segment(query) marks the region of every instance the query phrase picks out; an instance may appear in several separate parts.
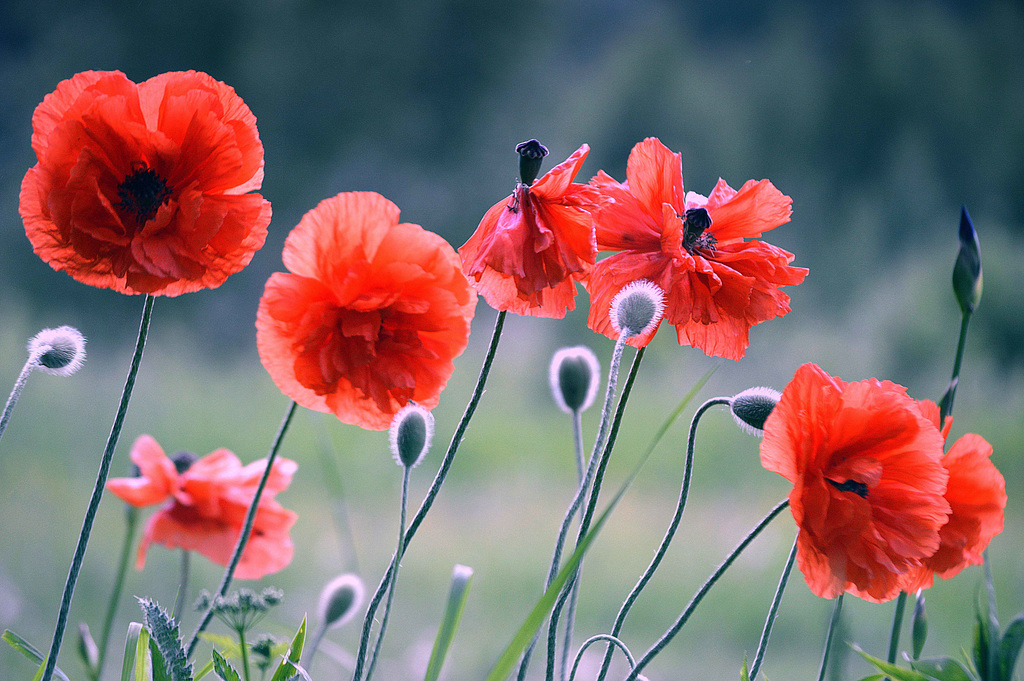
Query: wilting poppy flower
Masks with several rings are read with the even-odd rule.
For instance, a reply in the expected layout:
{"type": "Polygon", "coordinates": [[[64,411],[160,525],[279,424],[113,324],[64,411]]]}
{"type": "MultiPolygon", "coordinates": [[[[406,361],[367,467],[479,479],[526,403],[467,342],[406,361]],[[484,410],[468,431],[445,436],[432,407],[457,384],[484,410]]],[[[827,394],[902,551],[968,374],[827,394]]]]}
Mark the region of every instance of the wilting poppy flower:
{"type": "MultiPolygon", "coordinates": [[[[956,441],[941,461],[949,476],[945,497],[952,509],[948,519],[939,532],[939,549],[923,561],[923,565],[910,571],[904,578],[903,590],[910,592],[932,586],[934,574],[948,580],[967,566],[982,564],[984,560],[983,552],[993,538],[1002,531],[1004,524],[1004,511],[1007,499],[1004,478],[991,462],[992,446],[977,434],[966,434],[956,441]]],[[[925,416],[938,426],[939,422],[939,409],[933,402],[923,401],[919,405],[925,416]]],[[[948,436],[951,419],[947,419],[943,433],[944,437],[948,436]]]]}
{"type": "Polygon", "coordinates": [[[936,553],[940,545],[940,529],[946,524],[951,508],[944,496],[949,475],[941,462],[942,434],[900,385],[874,379],[846,384],[811,363],[800,367],[766,422],[760,451],[762,464],[795,484],[789,496],[791,510],[799,529],[797,562],[811,590],[820,597],[833,598],[847,590],[875,603],[891,599],[900,593],[903,576],[936,553]]]}
{"type": "Polygon", "coordinates": [[[282,259],[289,272],[273,274],[266,285],[257,314],[257,344],[261,360],[280,390],[304,407],[323,412],[332,412],[342,421],[375,430],[388,429],[395,414],[411,400],[428,409],[435,406],[454,368],[452,360],[466,348],[477,296],[462,272],[457,254],[443,238],[414,224],[399,223],[399,208],[378,193],[350,191],[325,200],[304,216],[286,240],[282,259]]]}
{"type": "Polygon", "coordinates": [[[534,182],[540,160],[548,151],[534,139],[516,147],[524,161],[520,167],[534,166],[533,177],[525,169],[512,195],[496,204],[485,214],[476,231],[459,251],[466,275],[474,280],[476,289],[493,308],[523,315],[554,318],[563,318],[567,311],[575,308],[576,283],[595,262],[596,245],[590,209],[597,195],[593,188],[573,182],[590,149],[585,143],[565,161],[534,182]]]}
{"type": "MultiPolygon", "coordinates": [[[[143,568],[149,546],[154,542],[163,546],[197,552],[219,565],[227,565],[233,553],[258,484],[266,468],[266,458],[243,466],[236,455],[226,449],[219,449],[199,459],[185,451],[169,459],[154,438],[145,434],[134,441],[130,456],[141,472],[139,477],[111,479],[107,485],[112,492],[133,506],[164,504],[163,508],[149,518],[138,550],[137,569],[143,568]]],[[[275,494],[287,488],[297,467],[294,461],[279,458],[274,463],[258,505],[253,528],[234,575],[242,579],[256,579],[284,568],[292,561],[294,549],[289,532],[298,515],[282,507],[274,498],[275,494]]]]}
{"type": "MultiPolygon", "coordinates": [[[[683,190],[681,158],[653,137],[635,145],[628,159],[625,184],[616,181],[602,171],[591,181],[603,195],[593,216],[599,251],[620,251],[596,263],[585,283],[592,299],[587,325],[594,331],[616,338],[609,316],[610,303],[618,291],[634,280],[645,279],[661,287],[666,293],[665,321],[676,326],[679,344],[697,347],[709,355],[739,360],[748,346],[748,332],[753,325],[789,313],[789,298],[779,287],[801,283],[808,270],[790,266],[793,254],[755,239],[764,232],[790,221],[791,201],[767,180],[749,181],[736,191],[721,179],[708,197],[683,190]]],[[[628,341],[639,348],[649,342],[653,332],[628,341]]]]}
{"type": "Polygon", "coordinates": [[[27,172],[20,190],[20,212],[35,252],[52,267],[86,284],[130,294],[141,293],[172,296],[217,286],[247,265],[264,242],[271,215],[271,205],[257,193],[263,179],[264,155],[253,114],[232,88],[201,72],[167,72],[136,85],[120,72],[87,71],[61,82],[34,111],[32,144],[39,162],[27,172]]]}

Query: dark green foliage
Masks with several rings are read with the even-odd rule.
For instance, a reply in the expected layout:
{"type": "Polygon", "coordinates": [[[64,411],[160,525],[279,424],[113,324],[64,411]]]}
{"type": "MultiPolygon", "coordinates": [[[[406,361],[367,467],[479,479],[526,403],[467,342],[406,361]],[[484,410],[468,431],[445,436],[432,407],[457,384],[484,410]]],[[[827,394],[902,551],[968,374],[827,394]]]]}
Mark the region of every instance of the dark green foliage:
{"type": "Polygon", "coordinates": [[[151,599],[138,599],[144,615],[143,623],[151,636],[151,645],[158,653],[162,665],[158,665],[158,657],[154,654],[154,681],[156,681],[158,667],[162,667],[166,678],[170,681],[192,681],[192,665],[189,663],[179,635],[177,624],[169,614],[151,599]]]}

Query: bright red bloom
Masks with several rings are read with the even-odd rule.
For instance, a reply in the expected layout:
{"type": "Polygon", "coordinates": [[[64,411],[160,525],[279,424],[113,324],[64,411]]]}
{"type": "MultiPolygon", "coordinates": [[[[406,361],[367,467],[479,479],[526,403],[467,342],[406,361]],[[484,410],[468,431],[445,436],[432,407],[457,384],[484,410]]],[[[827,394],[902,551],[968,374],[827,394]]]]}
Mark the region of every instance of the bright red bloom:
{"type": "Polygon", "coordinates": [[[761,464],[795,483],[788,499],[799,530],[797,563],[812,591],[820,597],[833,598],[847,590],[870,601],[881,602],[899,595],[905,574],[936,553],[940,546],[940,530],[947,522],[951,507],[944,497],[949,476],[941,460],[942,434],[900,385],[874,379],[851,383],[832,377],[811,363],[800,367],[766,422],[761,447],[761,464]]]}
{"type": "Polygon", "coordinates": [[[21,185],[20,212],[35,252],[52,267],[86,284],[129,294],[142,293],[172,296],[218,286],[247,265],[264,242],[271,215],[270,204],[256,193],[263,181],[264,155],[253,114],[232,88],[201,72],[167,72],[137,85],[120,72],[87,71],[61,82],[34,111],[32,144],[39,163],[28,171],[21,185]]]}
{"type": "Polygon", "coordinates": [[[257,314],[257,343],[261,360],[280,390],[301,405],[320,412],[332,412],[342,421],[375,430],[388,429],[395,414],[412,400],[428,409],[435,407],[454,368],[452,360],[466,348],[477,296],[462,272],[457,254],[443,238],[414,224],[399,223],[399,207],[374,192],[349,192],[327,199],[305,215],[287,238],[282,256],[289,273],[274,273],[268,281],[257,314]]]}
{"type": "MultiPolygon", "coordinates": [[[[789,297],[780,291],[780,286],[800,284],[808,269],[788,266],[794,255],[754,238],[789,221],[792,202],[767,180],[749,181],[736,192],[721,179],[707,198],[692,192],[684,194],[680,154],[674,153],[653,137],[634,146],[627,163],[627,183],[618,183],[602,171],[592,181],[603,197],[594,215],[598,249],[620,252],[596,263],[585,284],[592,298],[587,325],[594,331],[616,339],[608,312],[614,295],[630,282],[644,278],[661,287],[666,293],[665,321],[676,326],[679,344],[699,348],[707,354],[738,360],[744,355],[751,326],[790,312],[789,297]]],[[[641,348],[654,336],[654,332],[629,340],[630,344],[641,348]]]]}
{"type": "MultiPolygon", "coordinates": [[[[232,555],[260,479],[265,471],[267,460],[263,459],[243,466],[236,455],[226,449],[219,449],[195,461],[181,474],[152,436],[142,435],[133,443],[130,458],[140,469],[140,477],[111,479],[106,486],[115,494],[131,505],[138,507],[164,503],[163,508],[149,518],[138,550],[137,569],[143,569],[149,545],[154,542],[167,547],[198,552],[217,564],[226,566],[232,555]]],[[[297,517],[295,513],[282,507],[274,498],[275,494],[287,488],[298,465],[294,461],[278,458],[274,463],[258,505],[253,528],[234,575],[242,579],[257,579],[285,568],[292,560],[294,549],[289,532],[297,517]]]]}
{"type": "Polygon", "coordinates": [[[511,196],[498,202],[485,214],[476,231],[459,251],[463,261],[463,271],[474,280],[476,289],[493,308],[531,316],[561,318],[575,307],[576,284],[594,264],[597,249],[590,209],[596,197],[593,187],[572,183],[590,149],[585,143],[565,161],[552,169],[533,184],[518,183],[511,196]]]}
{"type": "MultiPolygon", "coordinates": [[[[1003,530],[1004,522],[1004,511],[1007,499],[1004,478],[991,462],[992,446],[977,434],[966,434],[956,441],[941,461],[949,475],[945,497],[951,508],[950,516],[939,532],[940,546],[933,555],[924,560],[921,567],[912,570],[904,577],[903,590],[910,592],[931,587],[936,574],[944,579],[949,579],[968,566],[982,564],[984,560],[983,553],[992,539],[1003,530]]],[[[940,417],[938,408],[933,402],[923,401],[919,404],[925,416],[938,426],[940,417]]],[[[946,438],[952,421],[948,418],[942,435],[946,438]]]]}

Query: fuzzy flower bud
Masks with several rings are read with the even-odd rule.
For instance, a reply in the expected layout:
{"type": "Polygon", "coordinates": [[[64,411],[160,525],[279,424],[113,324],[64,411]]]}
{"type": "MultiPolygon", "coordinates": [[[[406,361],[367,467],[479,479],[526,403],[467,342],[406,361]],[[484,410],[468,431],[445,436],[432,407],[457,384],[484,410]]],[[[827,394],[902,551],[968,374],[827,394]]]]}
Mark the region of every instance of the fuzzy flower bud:
{"type": "Polygon", "coordinates": [[[434,420],[432,415],[429,411],[418,405],[411,403],[401,409],[394,417],[390,430],[390,448],[398,464],[406,468],[412,468],[418,465],[430,448],[434,429],[434,420]]]}
{"type": "Polygon", "coordinates": [[[600,367],[596,356],[592,350],[584,345],[559,349],[554,355],[550,364],[549,377],[554,400],[562,411],[569,413],[581,413],[591,406],[595,398],[600,378],[600,367]]]}
{"type": "Polygon", "coordinates": [[[361,607],[364,596],[364,588],[362,580],[356,575],[351,573],[347,573],[339,576],[329,582],[322,590],[318,606],[318,615],[324,629],[340,627],[352,618],[361,607]]]}
{"type": "Polygon", "coordinates": [[[62,326],[54,329],[44,329],[34,336],[28,343],[28,350],[31,356],[36,357],[37,368],[47,373],[63,376],[73,375],[83,365],[85,358],[85,338],[76,328],[69,326],[62,326]]]}
{"type": "Polygon", "coordinates": [[[665,292],[657,285],[647,280],[638,280],[624,286],[612,300],[610,317],[613,328],[619,334],[630,338],[644,335],[654,330],[661,321],[664,311],[665,292]]]}
{"type": "Polygon", "coordinates": [[[960,247],[953,271],[952,281],[954,292],[963,315],[967,315],[973,312],[980,301],[983,282],[979,240],[967,210],[963,206],[959,230],[960,247]]]}
{"type": "Polygon", "coordinates": [[[750,388],[739,393],[730,400],[730,410],[738,426],[746,432],[759,437],[763,435],[764,424],[781,397],[781,393],[771,388],[758,386],[750,388]]]}

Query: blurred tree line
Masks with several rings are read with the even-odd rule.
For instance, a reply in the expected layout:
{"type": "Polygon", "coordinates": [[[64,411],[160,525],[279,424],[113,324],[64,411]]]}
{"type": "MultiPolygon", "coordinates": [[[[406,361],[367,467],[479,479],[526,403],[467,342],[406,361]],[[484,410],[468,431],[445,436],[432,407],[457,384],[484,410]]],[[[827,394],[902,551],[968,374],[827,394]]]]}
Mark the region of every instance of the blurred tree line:
{"type": "MultiPolygon", "coordinates": [[[[1024,306],[1020,268],[1024,231],[1024,5],[1018,0],[975,2],[882,0],[826,3],[798,0],[703,3],[666,0],[539,0],[504,4],[470,0],[255,0],[100,1],[5,0],[0,18],[0,314],[27,315],[34,324],[76,323],[91,337],[131,341],[142,301],[78,284],[33,256],[17,211],[20,180],[35,160],[30,145],[32,110],[61,80],[86,69],[121,69],[136,82],[168,70],[200,69],[233,86],[256,114],[266,153],[265,195],[274,205],[269,239],[250,266],[213,293],[160,302],[159,316],[190,325],[207,348],[252,344],[255,309],[266,277],[280,268],[283,239],[305,211],[340,190],[377,190],[401,206],[404,219],[441,233],[458,248],[489,206],[511,191],[517,172],[513,146],[536,136],[553,151],[546,169],[586,142],[593,148],[582,181],[601,168],[622,180],[629,148],[645,136],[656,136],[683,156],[686,188],[706,194],[720,175],[736,187],[747,179],[767,177],[794,199],[794,221],[768,237],[812,270],[807,282],[793,293],[795,310],[837,322],[896,297],[947,296],[947,273],[922,281],[906,274],[921,253],[952,264],[960,203],[968,205],[981,235],[986,279],[985,313],[976,316],[975,342],[999,367],[1019,369],[1024,361],[1024,306]]],[[[930,363],[911,335],[898,361],[930,363]]]]}

